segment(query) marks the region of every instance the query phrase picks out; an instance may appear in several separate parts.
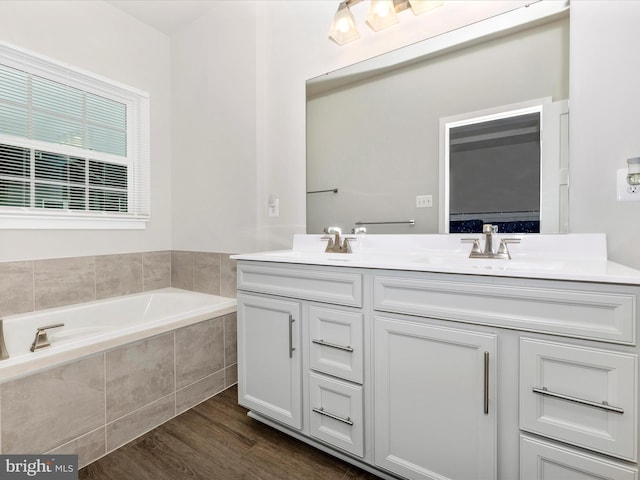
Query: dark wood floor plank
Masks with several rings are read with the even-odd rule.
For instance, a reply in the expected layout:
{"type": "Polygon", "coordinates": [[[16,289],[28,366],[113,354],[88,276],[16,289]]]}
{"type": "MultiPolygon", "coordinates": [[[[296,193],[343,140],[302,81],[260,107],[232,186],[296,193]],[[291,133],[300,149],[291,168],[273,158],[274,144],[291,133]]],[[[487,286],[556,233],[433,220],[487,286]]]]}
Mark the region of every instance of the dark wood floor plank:
{"type": "Polygon", "coordinates": [[[323,452],[248,417],[246,410],[237,404],[237,388],[231,388],[186,412],[79,471],[79,480],[307,480],[379,480],[376,476],[358,469],[323,452]]]}

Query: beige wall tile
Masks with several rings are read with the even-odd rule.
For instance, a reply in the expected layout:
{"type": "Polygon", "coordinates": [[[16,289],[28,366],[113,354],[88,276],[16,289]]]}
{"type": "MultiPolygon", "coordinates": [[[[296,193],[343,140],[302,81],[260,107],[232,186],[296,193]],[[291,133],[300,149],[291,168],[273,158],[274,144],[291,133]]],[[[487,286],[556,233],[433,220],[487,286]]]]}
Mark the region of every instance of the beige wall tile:
{"type": "Polygon", "coordinates": [[[74,439],[104,425],[105,420],[104,385],[104,355],[100,354],[29,376],[5,383],[0,390],[1,415],[0,419],[2,448],[2,453],[42,453],[74,439]]]}
{"type": "Polygon", "coordinates": [[[220,295],[226,297],[235,298],[237,294],[237,261],[229,258],[229,254],[221,254],[221,278],[220,295]]]}
{"type": "Polygon", "coordinates": [[[106,454],[106,450],[105,427],[103,426],[76,439],[52,450],[45,453],[56,454],[78,454],[78,466],[81,468],[98,459],[106,454]]]}
{"type": "Polygon", "coordinates": [[[146,291],[169,287],[171,286],[171,251],[143,252],[143,290],[146,291]]]}
{"type": "Polygon", "coordinates": [[[188,290],[193,290],[194,286],[194,252],[179,251],[171,251],[171,287],[180,288],[188,290]]]}
{"type": "Polygon", "coordinates": [[[104,255],[95,257],[96,298],[99,299],[142,292],[143,288],[142,271],[142,253],[104,255]]]}
{"type": "Polygon", "coordinates": [[[238,379],[237,370],[237,364],[232,364],[234,365],[227,366],[225,369],[225,388],[227,388],[237,383],[238,379]]]}
{"type": "Polygon", "coordinates": [[[33,267],[33,262],[27,261],[22,262],[12,262],[0,263],[0,316],[6,316],[19,313],[33,311],[34,307],[34,294],[33,286],[34,282],[33,267]]]}
{"type": "Polygon", "coordinates": [[[224,316],[224,335],[225,357],[225,366],[233,364],[237,362],[237,313],[224,316]]]}
{"type": "Polygon", "coordinates": [[[216,295],[220,295],[220,253],[194,252],[194,291],[216,295]]]}
{"type": "Polygon", "coordinates": [[[174,333],[169,333],[130,344],[106,353],[106,399],[107,423],[117,419],[174,391],[175,387],[174,372],[174,333]]]}
{"type": "Polygon", "coordinates": [[[176,362],[176,387],[179,389],[222,369],[224,365],[224,327],[223,318],[217,318],[177,330],[175,334],[176,362]]]}
{"type": "Polygon", "coordinates": [[[34,261],[34,282],[35,310],[95,300],[95,264],[94,257],[73,257],[69,258],[41,260],[34,261]]]}
{"type": "Polygon", "coordinates": [[[107,451],[111,451],[117,448],[160,425],[170,419],[175,415],[175,396],[173,393],[144,406],[107,425],[107,451]]]}
{"type": "Polygon", "coordinates": [[[200,380],[176,392],[176,414],[179,414],[220,392],[225,389],[225,371],[221,370],[200,380]]]}

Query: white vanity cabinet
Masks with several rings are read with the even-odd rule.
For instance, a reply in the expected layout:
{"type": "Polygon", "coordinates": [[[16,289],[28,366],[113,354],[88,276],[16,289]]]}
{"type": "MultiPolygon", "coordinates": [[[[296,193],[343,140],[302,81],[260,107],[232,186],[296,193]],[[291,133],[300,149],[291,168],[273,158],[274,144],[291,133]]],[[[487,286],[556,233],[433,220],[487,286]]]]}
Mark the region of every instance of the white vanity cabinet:
{"type": "Polygon", "coordinates": [[[433,480],[582,480],[593,479],[638,480],[640,408],[637,313],[640,309],[640,283],[510,277],[366,267],[283,263],[240,258],[238,265],[238,327],[239,403],[253,410],[253,416],[304,441],[388,479],[433,480]]]}

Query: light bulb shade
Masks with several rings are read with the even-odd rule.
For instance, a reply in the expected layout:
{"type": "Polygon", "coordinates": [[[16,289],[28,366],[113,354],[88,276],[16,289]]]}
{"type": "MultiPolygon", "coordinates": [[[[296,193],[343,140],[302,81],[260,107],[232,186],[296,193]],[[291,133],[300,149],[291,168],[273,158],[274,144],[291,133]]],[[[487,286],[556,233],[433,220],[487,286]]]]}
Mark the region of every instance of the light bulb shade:
{"type": "Polygon", "coordinates": [[[415,15],[419,15],[427,11],[443,5],[443,0],[408,0],[412,11],[415,15]]]}
{"type": "Polygon", "coordinates": [[[398,23],[398,18],[395,9],[393,0],[371,0],[368,14],[365,22],[375,31],[377,31],[398,23]]]}
{"type": "Polygon", "coordinates": [[[627,159],[628,167],[627,183],[631,185],[640,185],[640,157],[636,157],[627,159]]]}
{"type": "Polygon", "coordinates": [[[360,35],[356,27],[353,15],[348,7],[346,2],[342,2],[339,7],[334,17],[329,33],[329,38],[339,45],[341,45],[360,38],[360,35]]]}

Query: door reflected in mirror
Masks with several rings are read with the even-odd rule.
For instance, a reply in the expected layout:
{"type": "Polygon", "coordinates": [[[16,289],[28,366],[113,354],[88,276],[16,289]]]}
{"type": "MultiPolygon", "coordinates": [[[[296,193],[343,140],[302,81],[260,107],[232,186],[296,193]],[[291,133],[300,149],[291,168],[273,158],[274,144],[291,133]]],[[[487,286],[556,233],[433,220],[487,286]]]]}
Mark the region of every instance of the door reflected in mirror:
{"type": "Polygon", "coordinates": [[[441,162],[441,175],[443,215],[445,222],[443,230],[450,233],[481,233],[483,224],[490,223],[498,226],[498,232],[515,233],[538,233],[542,231],[563,232],[568,226],[560,223],[568,214],[562,210],[568,203],[568,186],[565,172],[568,152],[563,150],[568,143],[565,118],[568,114],[566,102],[552,102],[547,98],[543,103],[533,101],[517,106],[509,106],[496,109],[489,114],[480,115],[476,112],[441,120],[443,158],[441,162]],[[543,200],[542,191],[549,192],[543,200]]]}
{"type": "Polygon", "coordinates": [[[493,109],[489,112],[474,112],[450,118],[441,119],[441,196],[442,214],[441,231],[452,233],[482,233],[482,224],[489,223],[498,226],[498,231],[508,233],[568,232],[567,218],[568,194],[568,102],[545,99],[493,109]]]}

